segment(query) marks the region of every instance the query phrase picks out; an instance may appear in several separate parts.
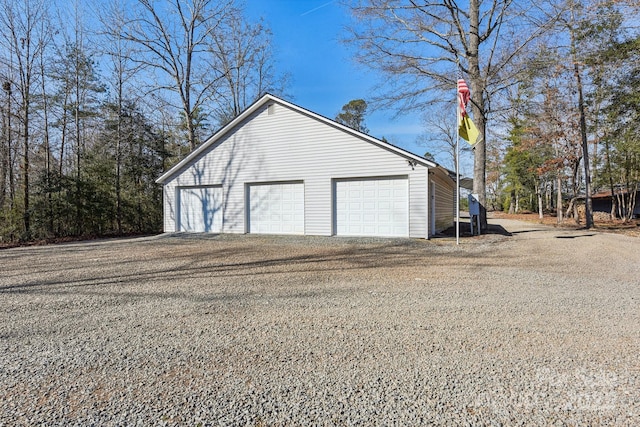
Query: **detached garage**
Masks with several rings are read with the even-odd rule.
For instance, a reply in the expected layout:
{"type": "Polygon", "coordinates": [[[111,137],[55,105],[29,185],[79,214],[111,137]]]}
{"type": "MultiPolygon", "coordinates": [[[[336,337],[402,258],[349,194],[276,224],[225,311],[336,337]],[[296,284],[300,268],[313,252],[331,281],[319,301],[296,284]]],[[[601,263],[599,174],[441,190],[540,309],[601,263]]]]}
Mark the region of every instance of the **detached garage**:
{"type": "Polygon", "coordinates": [[[265,95],[156,181],[164,186],[164,232],[194,232],[402,237],[427,238],[453,224],[455,204],[455,184],[447,170],[430,161],[271,95],[265,95]]]}

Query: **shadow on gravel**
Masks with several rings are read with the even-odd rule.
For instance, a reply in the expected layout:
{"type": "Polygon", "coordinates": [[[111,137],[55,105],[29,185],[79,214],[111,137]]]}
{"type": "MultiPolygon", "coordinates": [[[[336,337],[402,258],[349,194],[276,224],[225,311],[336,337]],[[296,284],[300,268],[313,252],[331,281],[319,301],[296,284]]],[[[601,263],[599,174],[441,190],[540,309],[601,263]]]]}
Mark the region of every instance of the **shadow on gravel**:
{"type": "MultiPolygon", "coordinates": [[[[90,293],[114,292],[113,285],[122,289],[122,294],[135,295],[131,288],[146,283],[179,283],[193,279],[210,280],[215,287],[227,279],[251,277],[277,280],[291,274],[306,278],[310,274],[340,274],[378,268],[421,267],[427,259],[431,265],[448,262],[448,258],[465,254],[442,254],[431,250],[432,246],[407,239],[375,244],[369,243],[350,244],[346,247],[338,248],[334,246],[307,248],[299,242],[291,244],[277,241],[263,246],[257,245],[249,239],[240,240],[219,246],[203,245],[198,243],[213,239],[193,239],[193,241],[173,246],[170,253],[163,251],[150,257],[131,257],[131,251],[142,253],[147,250],[146,245],[157,245],[157,242],[149,242],[130,248],[126,251],[118,249],[123,255],[104,256],[97,248],[66,263],[53,262],[31,270],[27,274],[36,275],[24,282],[0,286],[0,292],[76,292],[80,289],[86,289],[90,293]]],[[[15,272],[17,277],[26,272],[15,272]]]]}
{"type": "Polygon", "coordinates": [[[596,235],[594,234],[584,234],[580,235],[569,235],[555,236],[555,238],[560,239],[573,239],[581,237],[591,237],[596,235]]]}
{"type": "MultiPolygon", "coordinates": [[[[509,237],[519,232],[512,233],[508,231],[500,225],[494,224],[489,224],[487,230],[482,234],[487,235],[500,235],[509,237]]],[[[460,222],[460,237],[474,237],[471,233],[470,226],[469,222],[460,222]]],[[[456,228],[457,227],[453,226],[439,233],[435,237],[447,238],[455,237],[456,233],[456,228]]]]}
{"type": "Polygon", "coordinates": [[[511,232],[511,235],[517,235],[522,234],[536,232],[540,232],[547,231],[549,230],[541,229],[533,229],[531,230],[524,230],[511,232]]]}

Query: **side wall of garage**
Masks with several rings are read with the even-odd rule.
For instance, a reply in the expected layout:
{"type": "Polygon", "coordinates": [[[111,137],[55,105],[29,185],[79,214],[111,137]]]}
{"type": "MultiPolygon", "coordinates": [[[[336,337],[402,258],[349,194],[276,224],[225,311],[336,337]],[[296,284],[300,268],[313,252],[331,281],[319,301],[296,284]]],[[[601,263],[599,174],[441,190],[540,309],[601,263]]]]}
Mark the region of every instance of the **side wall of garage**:
{"type": "MultiPolygon", "coordinates": [[[[164,231],[169,232],[180,231],[180,192],[186,188],[212,187],[221,188],[222,205],[217,214],[221,215],[222,233],[244,233],[250,231],[247,204],[251,186],[284,183],[302,183],[304,194],[304,235],[334,235],[334,181],[339,180],[351,180],[387,177],[407,177],[408,189],[409,236],[426,238],[428,221],[427,184],[428,171],[426,166],[409,162],[396,152],[350,133],[305,113],[275,102],[271,102],[259,108],[164,182],[164,231]]],[[[269,203],[256,197],[250,203],[269,203]]]]}
{"type": "Polygon", "coordinates": [[[435,201],[435,232],[440,232],[452,226],[454,222],[456,205],[455,204],[455,187],[451,185],[451,180],[447,177],[440,173],[434,173],[431,180],[435,185],[435,193],[434,197],[435,201]]]}

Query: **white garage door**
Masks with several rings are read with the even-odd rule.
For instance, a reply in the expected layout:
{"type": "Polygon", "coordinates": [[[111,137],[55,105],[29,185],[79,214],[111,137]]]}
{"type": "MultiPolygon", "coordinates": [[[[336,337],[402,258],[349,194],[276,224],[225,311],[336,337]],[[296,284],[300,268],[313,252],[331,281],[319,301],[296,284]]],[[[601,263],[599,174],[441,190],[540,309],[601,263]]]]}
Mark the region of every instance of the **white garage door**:
{"type": "Polygon", "coordinates": [[[248,228],[250,233],[265,234],[304,234],[304,183],[298,182],[294,183],[253,184],[249,186],[249,207],[248,228]]]}
{"type": "Polygon", "coordinates": [[[222,231],[222,187],[194,187],[192,188],[181,188],[179,191],[180,212],[179,217],[179,230],[182,232],[212,232],[216,233],[222,231]]]}
{"type": "Polygon", "coordinates": [[[408,178],[381,178],[380,179],[342,180],[335,182],[335,229],[337,235],[356,236],[409,237],[409,231],[408,178]]]}

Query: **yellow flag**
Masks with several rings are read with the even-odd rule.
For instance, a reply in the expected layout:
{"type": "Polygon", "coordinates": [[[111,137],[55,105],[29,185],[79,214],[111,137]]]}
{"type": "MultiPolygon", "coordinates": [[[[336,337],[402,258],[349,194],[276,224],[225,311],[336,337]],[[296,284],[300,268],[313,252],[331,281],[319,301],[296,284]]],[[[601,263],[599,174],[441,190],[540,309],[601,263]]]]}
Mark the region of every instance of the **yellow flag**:
{"type": "Polygon", "coordinates": [[[460,137],[464,139],[470,143],[468,144],[474,145],[476,142],[479,135],[479,132],[469,116],[463,115],[460,121],[459,132],[460,137]]]}

